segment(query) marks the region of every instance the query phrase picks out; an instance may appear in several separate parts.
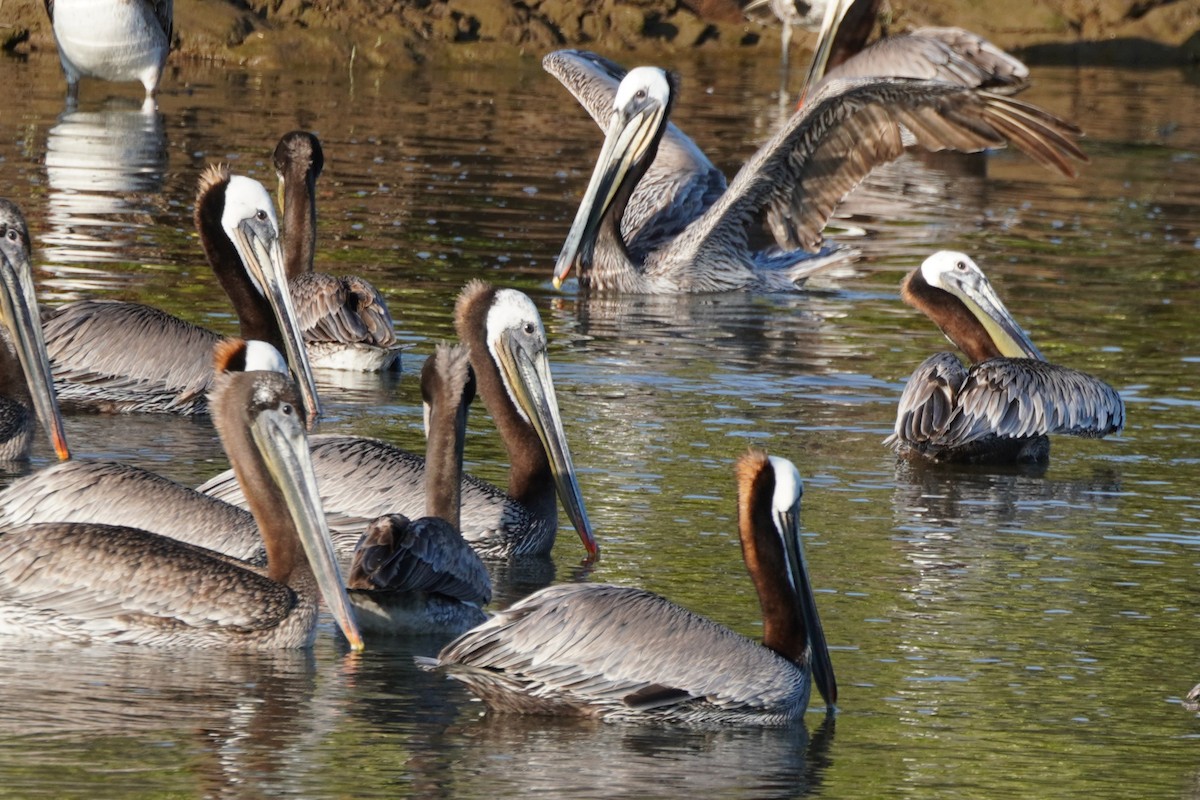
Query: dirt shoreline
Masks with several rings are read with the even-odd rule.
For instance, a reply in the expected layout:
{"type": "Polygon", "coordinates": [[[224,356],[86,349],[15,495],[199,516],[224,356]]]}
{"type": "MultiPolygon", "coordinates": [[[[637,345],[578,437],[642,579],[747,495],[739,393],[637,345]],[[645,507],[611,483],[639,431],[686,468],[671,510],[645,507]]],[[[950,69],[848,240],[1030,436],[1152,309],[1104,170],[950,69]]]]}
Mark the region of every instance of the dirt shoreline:
{"type": "MultiPolygon", "coordinates": [[[[324,0],[176,0],[176,58],[210,60],[265,69],[353,63],[375,68],[411,64],[429,59],[482,60],[504,55],[537,56],[559,47],[585,47],[609,53],[640,52],[671,53],[695,48],[779,51],[778,26],[745,20],[736,0],[324,0]]],[[[1005,0],[1003,16],[991,13],[998,5],[974,0],[897,0],[888,22],[893,31],[926,24],[958,25],[976,32],[1033,63],[1119,64],[1146,67],[1200,62],[1200,0],[1005,0]]],[[[42,0],[0,0],[0,38],[6,52],[21,54],[54,47],[42,0]]],[[[798,33],[793,56],[811,44],[811,34],[798,33]]]]}

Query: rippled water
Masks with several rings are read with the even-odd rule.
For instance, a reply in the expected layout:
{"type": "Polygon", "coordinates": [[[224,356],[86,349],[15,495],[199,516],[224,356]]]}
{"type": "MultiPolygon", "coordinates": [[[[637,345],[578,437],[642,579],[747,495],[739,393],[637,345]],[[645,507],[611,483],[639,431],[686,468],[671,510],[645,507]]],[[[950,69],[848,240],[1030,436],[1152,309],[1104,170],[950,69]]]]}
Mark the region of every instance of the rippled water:
{"type": "MultiPolygon", "coordinates": [[[[461,284],[475,275],[528,291],[543,311],[568,434],[605,555],[588,579],[646,586],[753,636],[759,615],[734,536],[731,461],[750,444],[793,458],[807,479],[804,514],[809,557],[842,691],[835,726],[810,713],[808,730],[696,732],[485,716],[460,688],[414,669],[410,655],[433,653],[438,641],[397,641],[348,659],[327,626],[314,653],[243,654],[7,645],[0,654],[0,796],[573,796],[870,797],[1189,796],[1200,793],[1194,742],[1200,723],[1178,700],[1200,677],[1194,632],[1200,540],[1196,439],[1200,424],[1200,193],[1200,105],[1195,73],[1039,68],[1026,98],[1082,123],[1091,163],[1068,182],[1009,152],[982,159],[907,160],[864,188],[845,206],[865,260],[794,295],[587,299],[551,290],[548,275],[601,142],[598,129],[535,60],[468,66],[427,65],[410,73],[274,74],[177,63],[156,112],[139,107],[140,88],[85,84],[78,112],[64,113],[60,69],[51,54],[0,62],[12,98],[0,122],[0,187],[23,206],[34,230],[42,302],[94,295],[143,299],[223,331],[233,328],[225,299],[205,266],[190,223],[198,170],[220,160],[275,187],[268,157],[280,133],[303,125],[325,141],[327,165],[320,187],[320,267],[361,273],[386,291],[411,354],[400,378],[324,376],[328,431],[356,431],[421,449],[416,364],[451,331],[450,308],[461,284]],[[904,377],[944,341],[930,323],[897,300],[898,280],[934,248],[972,252],[1048,358],[1106,377],[1127,399],[1130,423],[1122,436],[1102,441],[1057,440],[1046,472],[912,470],[882,448],[904,377]]],[[[779,123],[774,62],[709,55],[669,60],[685,80],[677,120],[730,174],[779,123]]],[[[226,464],[207,422],[151,417],[71,416],[66,423],[78,458],[123,458],[195,484],[226,464]]],[[[466,454],[473,472],[503,481],[503,452],[483,412],[475,413],[466,454]]],[[[582,549],[567,530],[556,547],[557,580],[577,580],[582,549]]]]}

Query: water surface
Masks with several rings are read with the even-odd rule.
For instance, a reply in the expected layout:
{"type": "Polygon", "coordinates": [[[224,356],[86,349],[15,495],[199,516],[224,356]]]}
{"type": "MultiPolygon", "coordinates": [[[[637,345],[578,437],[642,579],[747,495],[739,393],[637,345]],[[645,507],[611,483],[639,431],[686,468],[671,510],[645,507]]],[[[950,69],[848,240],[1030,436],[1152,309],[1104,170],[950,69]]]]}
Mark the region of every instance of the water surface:
{"type": "MultiPolygon", "coordinates": [[[[1200,675],[1194,632],[1200,539],[1196,439],[1200,424],[1200,277],[1200,95],[1194,73],[1040,68],[1025,98],[1081,123],[1091,162],[1070,182],[1009,151],[978,159],[907,159],[862,189],[845,207],[864,260],[790,295],[677,298],[583,297],[552,290],[549,274],[600,145],[600,131],[536,62],[338,74],[266,73],[177,63],[156,109],[142,109],[139,88],[84,84],[79,110],[67,113],[56,60],[0,61],[15,104],[0,119],[0,187],[24,208],[34,232],[40,300],[49,305],[88,295],[144,300],[225,332],[234,328],[227,304],[201,255],[190,218],[198,171],[218,160],[275,188],[269,157],[278,135],[298,126],[318,132],[327,151],[320,189],[319,268],[362,274],[385,291],[409,351],[401,377],[322,375],[328,432],[351,431],[422,449],[416,367],[437,341],[452,337],[452,300],[468,278],[481,277],[531,293],[549,330],[560,405],[604,558],[586,577],[578,568],[583,549],[567,528],[555,549],[556,577],[642,585],[755,637],[759,614],[735,538],[731,462],[750,445],[793,459],[807,479],[803,516],[809,558],[842,692],[835,725],[813,710],[803,731],[684,731],[486,716],[463,689],[413,668],[411,656],[436,652],[437,640],[396,641],[351,659],[327,624],[314,653],[244,654],[11,644],[0,653],[3,797],[295,796],[419,797],[568,796],[874,797],[1189,796],[1196,794],[1199,721],[1178,702],[1200,675]],[[934,248],[971,252],[1048,358],[1104,377],[1126,397],[1130,421],[1123,435],[1101,441],[1057,440],[1045,472],[918,469],[899,464],[883,445],[905,376],[944,341],[934,326],[897,299],[898,280],[934,248]]],[[[709,54],[669,60],[684,78],[677,121],[730,174],[780,122],[774,62],[709,54]]],[[[205,420],[79,415],[66,420],[77,457],[127,459],[194,485],[226,466],[205,420]]],[[[466,451],[470,470],[502,483],[505,458],[484,411],[476,411],[466,451]]],[[[33,467],[49,463],[49,448],[39,442],[33,467]]]]}

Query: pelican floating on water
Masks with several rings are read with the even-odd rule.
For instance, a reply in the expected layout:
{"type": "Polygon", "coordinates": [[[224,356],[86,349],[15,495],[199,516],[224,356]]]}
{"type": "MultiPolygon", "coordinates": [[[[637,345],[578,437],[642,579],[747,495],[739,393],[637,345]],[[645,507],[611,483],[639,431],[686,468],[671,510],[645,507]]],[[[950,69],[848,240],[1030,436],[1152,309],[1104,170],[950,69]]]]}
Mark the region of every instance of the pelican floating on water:
{"type": "Polygon", "coordinates": [[[303,416],[294,387],[286,377],[273,371],[253,371],[256,359],[244,342],[232,341],[218,346],[211,401],[214,423],[229,456],[252,501],[251,507],[267,549],[266,570],[201,547],[135,528],[88,523],[58,522],[4,527],[0,532],[0,633],[71,640],[246,649],[305,647],[313,642],[321,595],[354,649],[363,647],[335,560],[309,463],[303,416]]]}
{"type": "Polygon", "coordinates": [[[460,534],[460,509],[462,465],[468,410],[476,391],[466,347],[439,345],[422,368],[421,385],[426,417],[425,517],[413,519],[394,513],[373,520],[354,552],[347,585],[360,622],[368,633],[460,633],[487,620],[481,607],[491,602],[491,583],[486,567],[460,534]]]}
{"type": "Polygon", "coordinates": [[[443,668],[452,677],[464,682],[493,709],[512,712],[593,716],[607,720],[784,725],[798,720],[806,710],[814,681],[831,711],[836,701],[836,680],[811,588],[798,527],[802,483],[795,467],[789,460],[751,451],[737,462],[738,516],[743,555],[763,608],[764,636],[761,645],[650,592],[634,588],[592,584],[565,584],[542,589],[447,645],[434,660],[421,661],[426,666],[443,668]]]}
{"type": "Polygon", "coordinates": [[[69,450],[51,376],[33,282],[29,232],[24,218],[16,204],[6,199],[0,199],[0,323],[4,324],[0,329],[0,462],[27,458],[32,441],[34,424],[30,411],[40,420],[60,460],[69,458],[69,450]]]}
{"type": "MultiPolygon", "coordinates": [[[[105,411],[198,414],[207,410],[206,396],[213,374],[211,353],[220,335],[143,304],[83,299],[47,311],[42,323],[61,403],[105,411]]],[[[319,413],[315,384],[284,275],[276,218],[268,193],[256,180],[230,174],[224,166],[210,167],[201,175],[195,209],[195,224],[209,262],[231,300],[238,317],[242,339],[266,341],[285,353],[297,379],[310,424],[319,413]]]]}
{"type": "Polygon", "coordinates": [[[400,353],[391,316],[384,298],[369,282],[357,276],[336,276],[313,271],[316,236],[316,211],[315,186],[324,164],[323,150],[316,136],[306,131],[292,131],[281,138],[274,151],[273,160],[280,183],[281,206],[284,221],[283,232],[284,261],[291,294],[313,367],[373,372],[400,368],[400,353]]]}
{"type": "Polygon", "coordinates": [[[173,0],[44,0],[68,86],[68,99],[73,100],[77,97],[79,79],[84,76],[119,82],[138,81],[143,84],[148,99],[155,94],[170,50],[173,24],[173,0]]]}
{"type": "MultiPolygon", "coordinates": [[[[462,476],[462,536],[485,558],[546,555],[552,550],[558,527],[557,495],[591,559],[599,552],[584,506],[563,428],[549,367],[546,333],[531,298],[516,290],[497,288],[475,279],[462,290],[456,303],[455,322],[460,340],[468,346],[479,393],[499,429],[510,460],[507,492],[469,475],[462,476]]],[[[324,506],[340,552],[354,545],[369,521],[394,512],[413,519],[425,513],[423,458],[376,439],[346,436],[313,436],[312,455],[324,506]]],[[[198,490],[241,506],[246,498],[227,472],[203,484],[198,490]]]]}
{"type": "Polygon", "coordinates": [[[831,81],[852,78],[887,77],[945,81],[969,88],[982,88],[1006,94],[1019,91],[1028,85],[1029,71],[1023,63],[978,35],[957,27],[925,27],[903,34],[886,36],[867,46],[881,0],[832,0],[826,6],[811,65],[801,95],[816,94],[831,81]]]}
{"type": "Polygon", "coordinates": [[[582,287],[638,293],[704,292],[740,289],[787,290],[840,257],[816,258],[810,252],[821,245],[821,232],[836,204],[876,166],[896,159],[904,152],[901,131],[910,131],[925,149],[976,151],[1010,142],[1041,163],[1066,175],[1075,175],[1070,159],[1087,160],[1073,141],[1079,129],[1047,112],[1014,99],[937,82],[888,79],[837,82],[818,94],[745,164],[730,185],[689,138],[667,121],[676,93],[675,80],[658,67],[639,67],[629,72],[592,53],[559,50],[545,57],[543,67],[563,83],[607,132],[604,146],[553,273],[556,286],[576,267],[582,287]],[[768,227],[779,249],[760,248],[757,240],[768,227]]]}
{"type": "Polygon", "coordinates": [[[1111,386],[1083,372],[1048,363],[998,298],[982,270],[965,254],[945,250],[932,255],[904,279],[901,294],[905,302],[928,315],[972,363],[968,370],[952,352],[937,353],[922,363],[910,377],[900,400],[894,433],[884,441],[906,457],[959,462],[1044,462],[1049,456],[1049,434],[1060,433],[1096,438],[1121,431],[1125,420],[1124,402],[1111,386]]]}

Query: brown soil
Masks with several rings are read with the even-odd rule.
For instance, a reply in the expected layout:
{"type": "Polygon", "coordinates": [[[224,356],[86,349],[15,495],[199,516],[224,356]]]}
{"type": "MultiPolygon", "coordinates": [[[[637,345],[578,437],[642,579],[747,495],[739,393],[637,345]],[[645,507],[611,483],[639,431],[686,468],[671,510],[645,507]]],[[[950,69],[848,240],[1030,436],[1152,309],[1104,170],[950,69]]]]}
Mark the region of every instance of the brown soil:
{"type": "MultiPolygon", "coordinates": [[[[696,48],[766,48],[776,52],[779,46],[778,28],[744,19],[737,0],[176,0],[177,58],[199,58],[260,67],[357,63],[378,68],[437,56],[469,60],[495,57],[499,53],[537,55],[561,47],[588,47],[615,54],[625,51],[667,53],[696,48]]],[[[892,13],[883,19],[893,31],[924,24],[958,25],[976,32],[1034,62],[1118,63],[1140,65],[1200,62],[1200,0],[895,0],[892,13]]],[[[21,52],[54,47],[41,0],[0,0],[0,37],[6,50],[21,52]]],[[[799,34],[797,40],[811,42],[811,35],[799,34]]]]}

